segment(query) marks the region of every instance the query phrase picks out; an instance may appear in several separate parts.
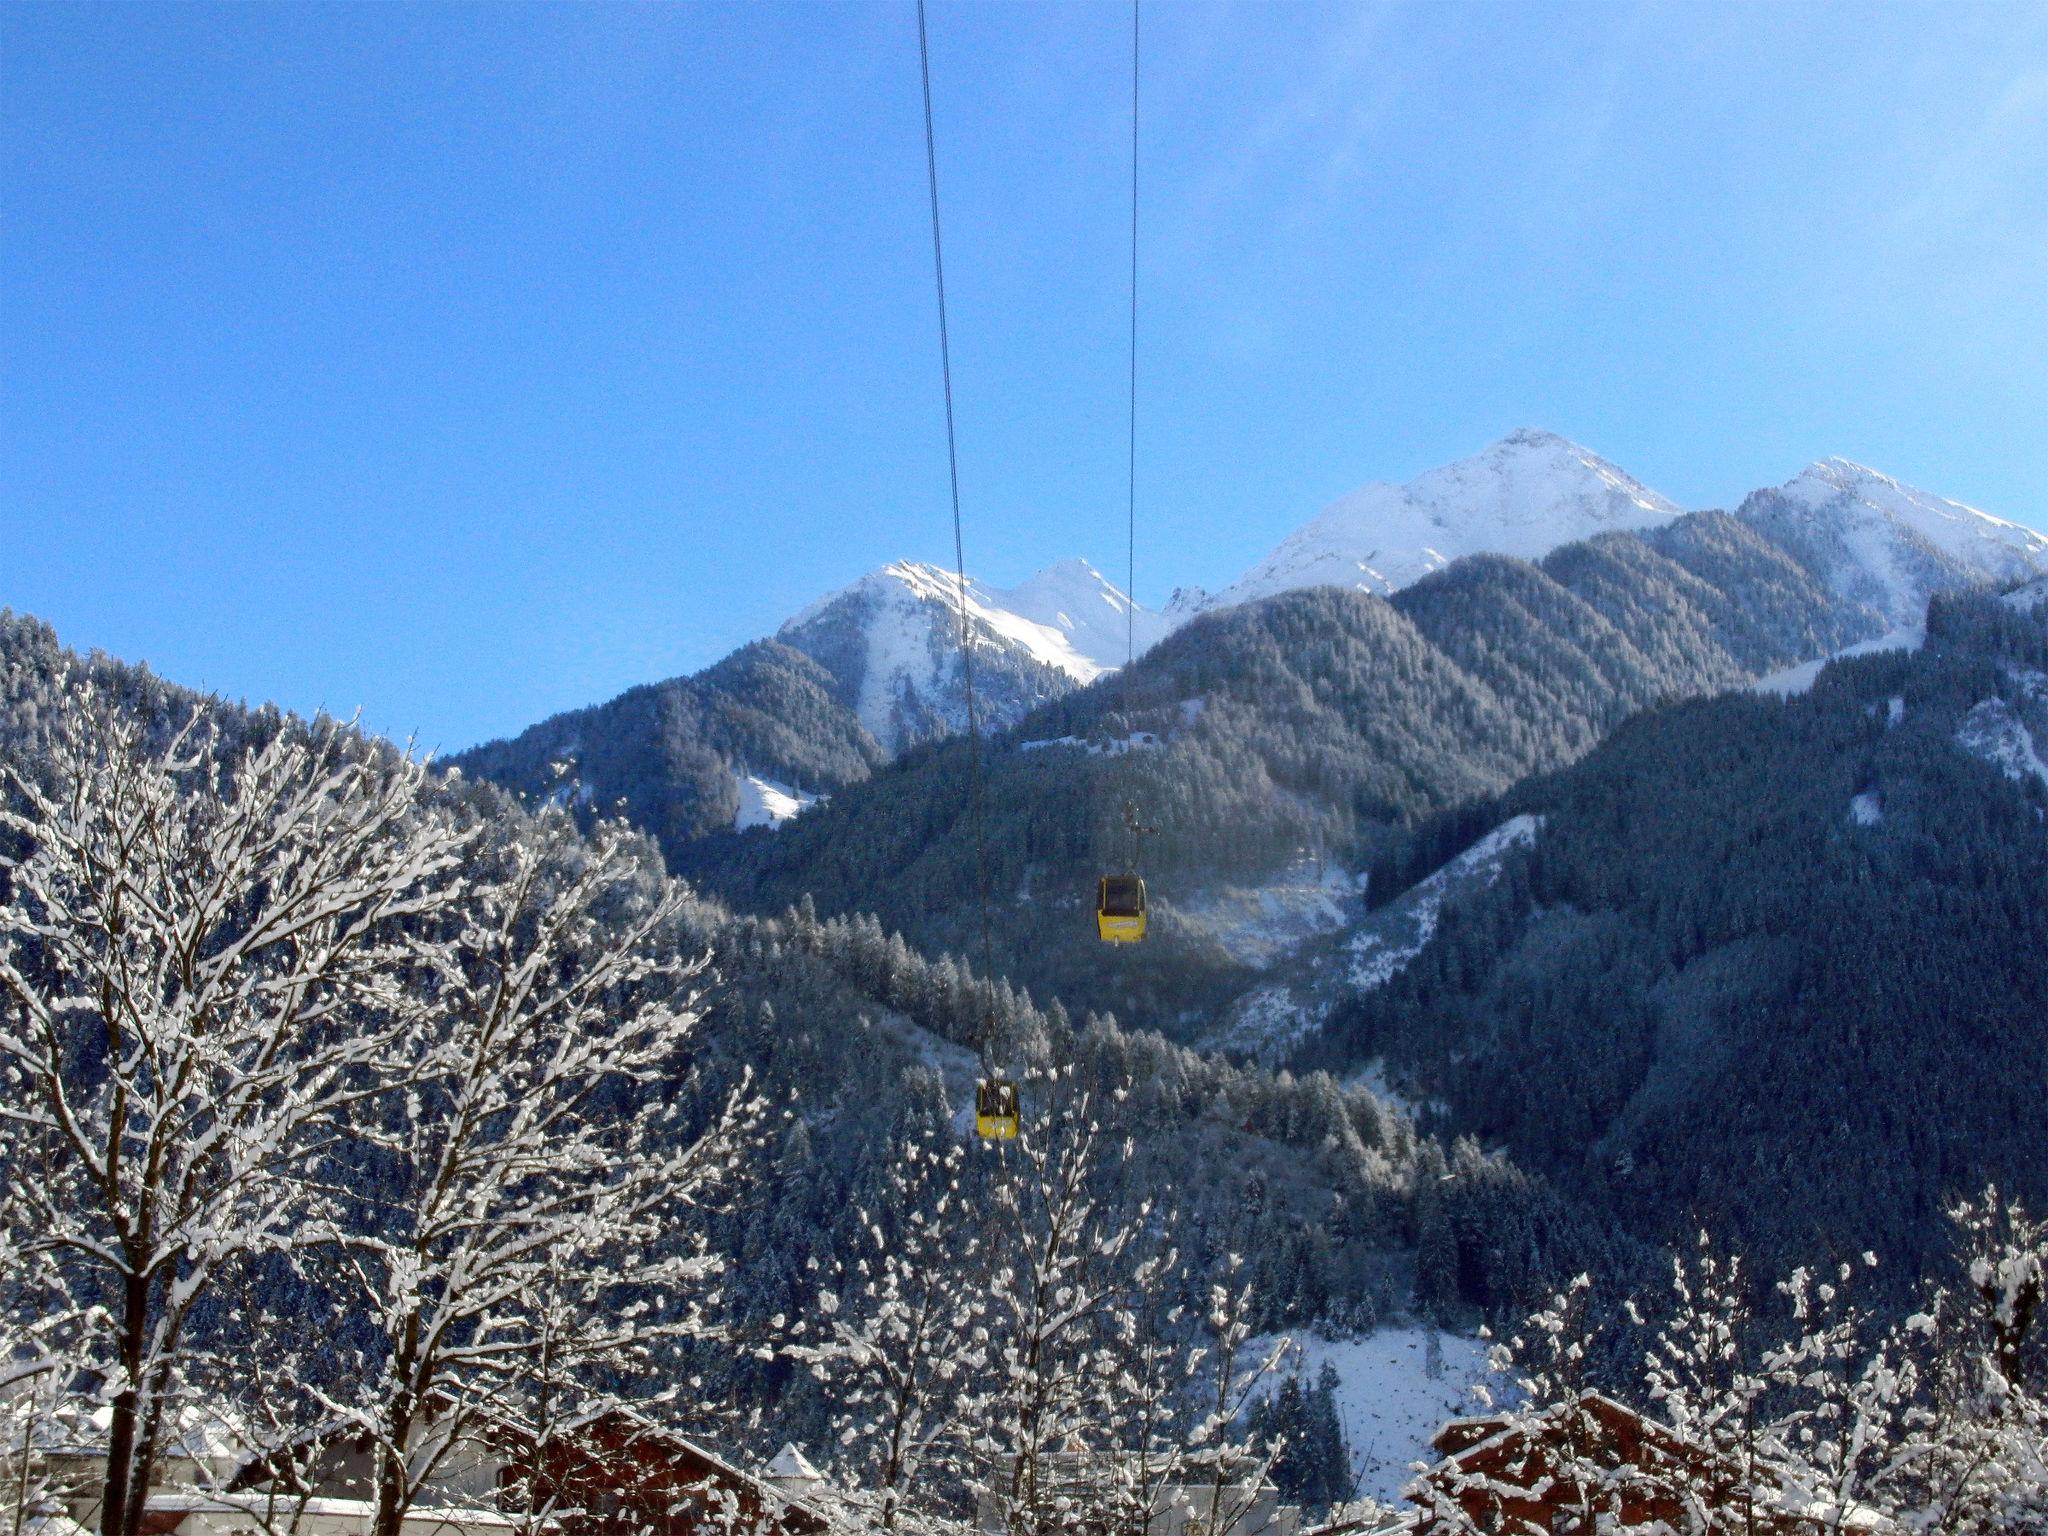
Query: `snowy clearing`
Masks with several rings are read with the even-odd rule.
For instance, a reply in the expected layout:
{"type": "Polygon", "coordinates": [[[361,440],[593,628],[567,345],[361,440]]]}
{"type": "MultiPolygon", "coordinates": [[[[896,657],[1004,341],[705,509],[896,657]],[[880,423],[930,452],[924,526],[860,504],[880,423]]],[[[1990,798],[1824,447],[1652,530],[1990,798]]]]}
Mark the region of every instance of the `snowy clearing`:
{"type": "Polygon", "coordinates": [[[2031,732],[2009,705],[2000,699],[1986,699],[1972,708],[1957,730],[1956,741],[1963,750],[2001,770],[2010,780],[2021,781],[2030,773],[2048,785],[2048,763],[2041,758],[2031,732]]]}
{"type": "MultiPolygon", "coordinates": [[[[1433,936],[1445,901],[1494,884],[1510,851],[1530,846],[1541,828],[1542,818],[1525,814],[1508,820],[1383,908],[1358,917],[1348,938],[1342,939],[1336,964],[1296,975],[1292,983],[1265,984],[1241,996],[1200,1042],[1203,1048],[1241,1053],[1268,1062],[1322,1025],[1346,990],[1369,991],[1383,985],[1419,955],[1433,936]]],[[[1304,898],[1292,929],[1281,930],[1291,948],[1316,935],[1313,900],[1304,898]]],[[[1247,945],[1280,929],[1278,918],[1252,919],[1237,935],[1247,945]]],[[[1364,887],[1360,876],[1356,894],[1343,899],[1349,910],[1341,921],[1319,931],[1335,931],[1352,920],[1364,887]]]]}
{"type": "MultiPolygon", "coordinates": [[[[1859,643],[1826,657],[1803,663],[1759,679],[1750,685],[1752,692],[1774,693],[1787,698],[1804,694],[1811,689],[1822,670],[1833,661],[1887,651],[1918,651],[1925,643],[1924,625],[1899,629],[1879,638],[1859,643]]],[[[1897,701],[1897,713],[1903,714],[1903,698],[1897,701]]]]}
{"type": "Polygon", "coordinates": [[[1532,846],[1543,819],[1524,813],[1502,824],[1370,919],[1367,926],[1348,943],[1350,981],[1358,990],[1369,991],[1383,985],[1410,963],[1434,936],[1445,900],[1467,890],[1489,888],[1499,877],[1505,858],[1511,851],[1532,846]]]}
{"type": "Polygon", "coordinates": [[[1165,744],[1152,732],[1136,731],[1126,737],[1100,742],[1072,736],[1025,741],[1019,744],[1019,750],[1032,751],[1054,748],[1071,748],[1085,750],[1090,756],[1119,756],[1134,750],[1157,750],[1165,744]]]}
{"type": "Polygon", "coordinates": [[[1214,939],[1238,962],[1262,971],[1312,937],[1336,931],[1358,915],[1366,878],[1329,865],[1319,871],[1313,861],[1304,857],[1267,885],[1216,888],[1176,907],[1177,916],[1214,939]]]}
{"type": "Polygon", "coordinates": [[[2048,577],[2006,594],[2003,599],[2006,604],[2022,612],[2030,612],[2040,607],[2048,606],[2048,577]]]}
{"type": "Polygon", "coordinates": [[[1372,1094],[1376,1099],[1404,1113],[1411,1119],[1417,1119],[1425,1108],[1436,1113],[1449,1113],[1449,1106],[1441,1100],[1431,1100],[1425,1105],[1411,1098],[1391,1085],[1384,1056],[1375,1056],[1343,1079],[1346,1088],[1361,1088],[1372,1094]]]}
{"type": "Polygon", "coordinates": [[[1313,1333],[1295,1335],[1303,1382],[1312,1385],[1326,1360],[1337,1373],[1336,1406],[1351,1452],[1360,1495],[1392,1504],[1413,1475],[1413,1463],[1430,1460],[1429,1439],[1446,1420],[1474,1413],[1481,1407],[1472,1389],[1488,1375],[1485,1349],[1478,1340],[1415,1326],[1383,1329],[1358,1340],[1330,1340],[1313,1333]]]}
{"type": "Polygon", "coordinates": [[[738,831],[762,825],[775,829],[826,797],[802,791],[773,780],[735,772],[734,777],[739,796],[739,805],[733,825],[738,831]]]}
{"type": "Polygon", "coordinates": [[[1871,826],[1879,824],[1883,818],[1881,795],[1874,790],[1856,794],[1850,802],[1850,817],[1855,824],[1861,826],[1871,826]]]}

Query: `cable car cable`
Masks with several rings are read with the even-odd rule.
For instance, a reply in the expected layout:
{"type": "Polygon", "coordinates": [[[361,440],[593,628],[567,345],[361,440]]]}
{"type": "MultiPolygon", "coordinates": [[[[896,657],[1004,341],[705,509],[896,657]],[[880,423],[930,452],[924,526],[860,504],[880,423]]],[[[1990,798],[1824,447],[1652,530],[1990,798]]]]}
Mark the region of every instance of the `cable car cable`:
{"type": "Polygon", "coordinates": [[[1129,300],[1129,434],[1127,480],[1127,669],[1135,658],[1135,494],[1136,472],[1138,349],[1139,122],[1140,0],[1132,0],[1131,145],[1131,192],[1129,300]]]}
{"type": "MultiPolygon", "coordinates": [[[[1135,660],[1135,564],[1139,271],[1140,75],[1141,51],[1140,0],[1132,0],[1131,110],[1127,508],[1127,661],[1119,685],[1129,745],[1136,748],[1133,672],[1135,660]]],[[[1148,927],[1145,885],[1138,873],[1141,838],[1158,830],[1139,823],[1135,801],[1125,800],[1123,822],[1130,835],[1130,853],[1121,876],[1106,875],[1097,883],[1097,929],[1100,940],[1118,944],[1142,942],[1148,927]]]]}
{"type": "Polygon", "coordinates": [[[961,661],[967,720],[970,792],[970,821],[974,848],[983,978],[990,999],[978,1046],[985,1077],[992,1078],[993,999],[995,979],[984,823],[980,728],[974,676],[972,631],[968,607],[947,304],[944,280],[942,230],[925,0],[916,1],[926,155],[942,373],[951,509],[955,549],[961,661]]]}

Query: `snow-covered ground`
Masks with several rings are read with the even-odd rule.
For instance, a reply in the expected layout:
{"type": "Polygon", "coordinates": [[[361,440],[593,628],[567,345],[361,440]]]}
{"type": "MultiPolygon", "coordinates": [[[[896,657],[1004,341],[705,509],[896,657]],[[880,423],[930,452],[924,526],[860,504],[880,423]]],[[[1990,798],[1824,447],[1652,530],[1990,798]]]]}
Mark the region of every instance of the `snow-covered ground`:
{"type": "Polygon", "coordinates": [[[1385,1057],[1373,1056],[1364,1065],[1349,1073],[1343,1080],[1346,1088],[1362,1088],[1384,1103],[1392,1106],[1413,1119],[1417,1119],[1425,1108],[1438,1114],[1448,1113],[1448,1107],[1442,1100],[1431,1100],[1426,1104],[1420,1103],[1394,1087],[1388,1078],[1385,1057]]]}
{"type": "Polygon", "coordinates": [[[1680,508],[1590,451],[1551,433],[1525,429],[1511,434],[1478,455],[1427,472],[1405,485],[1374,483],[1335,501],[1225,591],[1199,599],[1202,609],[1228,606],[1299,588],[1331,584],[1387,594],[1466,555],[1488,551],[1535,560],[1566,543],[1609,531],[1648,527],[1678,515],[1680,508]]]}
{"type": "Polygon", "coordinates": [[[2048,762],[2044,762],[2030,730],[2010,705],[2000,699],[1988,699],[1971,708],[1958,729],[1956,741],[1966,751],[2001,770],[2008,778],[2018,781],[2031,774],[2048,784],[2048,762]]]}
{"type": "Polygon", "coordinates": [[[1263,970],[1313,936],[1334,932],[1359,914],[1366,879],[1330,865],[1318,870],[1314,861],[1304,857],[1272,881],[1256,887],[1217,887],[1175,907],[1178,918],[1214,938],[1236,961],[1263,970]]]}
{"type": "Polygon", "coordinates": [[[1524,814],[1509,819],[1377,914],[1347,944],[1350,983],[1359,991],[1371,991],[1392,979],[1416,957],[1434,936],[1445,901],[1455,894],[1488,888],[1498,879],[1506,857],[1511,851],[1532,846],[1543,822],[1541,817],[1524,814]]]}
{"type": "MultiPolygon", "coordinates": [[[[1323,1023],[1345,991],[1370,991],[1388,982],[1420,954],[1435,933],[1445,902],[1494,884],[1510,852],[1531,845],[1541,828],[1541,817],[1522,815],[1508,820],[1386,906],[1363,916],[1339,946],[1337,965],[1319,966],[1313,974],[1255,988],[1242,996],[1201,1042],[1206,1048],[1242,1053],[1270,1062],[1323,1023]]],[[[1304,942],[1314,931],[1305,922],[1294,931],[1293,944],[1304,942]]],[[[1304,916],[1315,909],[1304,902],[1304,916]]]]}
{"type": "MultiPolygon", "coordinates": [[[[1751,684],[1752,691],[1790,697],[1804,694],[1812,688],[1822,670],[1833,661],[1887,651],[1918,651],[1926,644],[1924,624],[1896,630],[1878,638],[1853,645],[1829,656],[1806,662],[1759,679],[1751,684]]],[[[1903,712],[1903,699],[1897,701],[1898,711],[1903,712]]]]}
{"type": "Polygon", "coordinates": [[[1879,824],[1883,818],[1881,794],[1874,791],[1866,791],[1853,796],[1850,803],[1850,818],[1858,826],[1871,826],[1879,824]]]}
{"type": "Polygon", "coordinates": [[[739,795],[739,806],[733,825],[738,831],[761,825],[775,829],[818,802],[823,796],[802,791],[774,780],[735,772],[734,776],[739,795]]]}
{"type": "Polygon", "coordinates": [[[1337,1373],[1336,1402],[1359,1482],[1359,1496],[1393,1504],[1413,1474],[1413,1463],[1433,1459],[1428,1440],[1446,1420],[1482,1410],[1473,1388],[1488,1376],[1485,1347],[1477,1340],[1415,1326],[1383,1329],[1357,1340],[1330,1340],[1313,1333],[1295,1335],[1304,1384],[1312,1385],[1326,1360],[1337,1373]]]}
{"type": "Polygon", "coordinates": [[[2038,608],[2048,605],[2048,578],[2043,578],[2006,594],[2003,601],[2020,612],[2031,612],[2038,608]]]}
{"type": "Polygon", "coordinates": [[[1096,742],[1073,736],[1057,738],[1030,740],[1019,743],[1019,750],[1030,751],[1064,747],[1085,750],[1089,755],[1120,756],[1131,751],[1156,749],[1164,745],[1159,737],[1152,732],[1136,731],[1125,737],[1103,742],[1096,742]]]}

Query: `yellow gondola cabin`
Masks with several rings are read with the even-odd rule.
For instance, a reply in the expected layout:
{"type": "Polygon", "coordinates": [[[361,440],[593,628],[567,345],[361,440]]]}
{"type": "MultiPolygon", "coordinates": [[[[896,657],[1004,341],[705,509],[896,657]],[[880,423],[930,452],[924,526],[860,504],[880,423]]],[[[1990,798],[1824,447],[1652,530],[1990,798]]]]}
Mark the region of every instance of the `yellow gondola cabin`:
{"type": "Polygon", "coordinates": [[[1101,940],[1114,943],[1135,943],[1145,939],[1147,928],[1147,910],[1145,884],[1139,876],[1126,874],[1103,877],[1099,882],[1098,901],[1098,929],[1101,940]]]}
{"type": "Polygon", "coordinates": [[[982,1139],[1014,1140],[1018,1134],[1020,1115],[1018,1086],[1013,1080],[991,1079],[978,1083],[976,1098],[976,1131],[982,1139]]]}

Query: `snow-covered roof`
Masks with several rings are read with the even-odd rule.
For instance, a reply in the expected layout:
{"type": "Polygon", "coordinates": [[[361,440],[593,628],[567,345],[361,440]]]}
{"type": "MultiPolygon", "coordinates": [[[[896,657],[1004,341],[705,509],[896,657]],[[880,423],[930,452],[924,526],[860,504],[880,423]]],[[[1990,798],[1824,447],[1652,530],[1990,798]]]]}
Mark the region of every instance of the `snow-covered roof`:
{"type": "Polygon", "coordinates": [[[793,1481],[822,1481],[822,1476],[795,1444],[786,1442],[777,1454],[766,1466],[765,1475],[772,1480],[786,1479],[793,1481]]]}
{"type": "MultiPolygon", "coordinates": [[[[151,1493],[146,1506],[148,1513],[180,1516],[194,1514],[241,1515],[267,1522],[280,1506],[307,1517],[330,1517],[364,1521],[366,1527],[375,1514],[374,1501],[328,1496],[275,1500],[264,1494],[190,1493],[151,1493]]],[[[426,1524],[474,1529],[513,1530],[521,1522],[495,1510],[471,1507],[414,1505],[407,1517],[408,1527],[426,1524]]]]}

